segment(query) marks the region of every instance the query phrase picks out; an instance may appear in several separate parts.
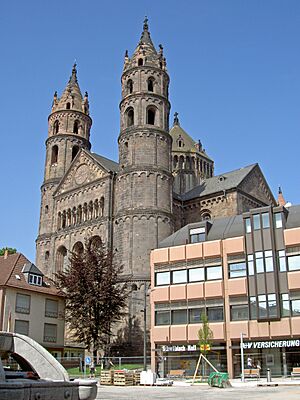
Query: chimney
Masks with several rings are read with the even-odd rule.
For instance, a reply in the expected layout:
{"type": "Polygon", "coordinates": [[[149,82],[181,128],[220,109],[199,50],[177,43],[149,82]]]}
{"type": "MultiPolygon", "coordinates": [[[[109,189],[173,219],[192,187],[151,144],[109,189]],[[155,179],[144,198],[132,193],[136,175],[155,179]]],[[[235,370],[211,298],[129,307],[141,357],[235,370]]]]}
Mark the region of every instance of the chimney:
{"type": "Polygon", "coordinates": [[[7,259],[8,255],[8,249],[6,248],[4,252],[4,259],[7,259]]]}

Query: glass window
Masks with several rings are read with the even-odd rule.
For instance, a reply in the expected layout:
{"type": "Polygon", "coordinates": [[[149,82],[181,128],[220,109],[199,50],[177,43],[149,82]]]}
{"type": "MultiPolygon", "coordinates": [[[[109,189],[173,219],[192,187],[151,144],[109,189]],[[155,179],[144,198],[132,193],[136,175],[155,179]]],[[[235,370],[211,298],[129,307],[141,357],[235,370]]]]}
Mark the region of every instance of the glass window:
{"type": "Polygon", "coordinates": [[[19,313],[28,314],[30,313],[30,295],[28,295],[17,293],[16,298],[16,307],[15,311],[19,313]]]}
{"type": "Polygon", "coordinates": [[[55,324],[49,324],[45,323],[44,326],[44,336],[43,341],[46,342],[50,342],[55,343],[57,340],[57,325],[55,324]]]}
{"type": "Polygon", "coordinates": [[[190,324],[197,323],[201,323],[201,315],[203,314],[204,310],[200,308],[196,308],[192,309],[189,309],[189,322],[190,324]]]}
{"type": "Polygon", "coordinates": [[[185,268],[184,270],[180,270],[174,271],[172,273],[172,282],[173,284],[182,283],[186,283],[187,281],[187,271],[185,268]]]}
{"type": "Polygon", "coordinates": [[[267,318],[267,308],[266,295],[259,295],[258,298],[258,317],[261,318],[267,318]]]}
{"type": "Polygon", "coordinates": [[[244,262],[240,262],[238,263],[231,263],[228,265],[229,273],[229,278],[233,278],[246,276],[246,263],[244,262]]]}
{"type": "Polygon", "coordinates": [[[268,294],[268,307],[269,317],[276,317],[277,315],[277,304],[276,295],[274,294],[268,294]]]}
{"type": "Polygon", "coordinates": [[[262,213],[262,226],[265,230],[265,228],[269,228],[270,226],[270,224],[269,213],[262,213]]]}
{"type": "Polygon", "coordinates": [[[266,272],[270,272],[274,270],[273,258],[272,251],[265,251],[265,264],[266,272]]]}
{"type": "Polygon", "coordinates": [[[246,234],[247,233],[251,233],[252,229],[251,228],[251,222],[250,218],[246,218],[245,221],[246,234]]]}
{"type": "Polygon", "coordinates": [[[222,268],[221,266],[217,266],[215,267],[207,267],[206,271],[207,275],[207,280],[223,279],[222,278],[222,268]]]}
{"type": "Polygon", "coordinates": [[[58,300],[46,299],[45,304],[45,316],[48,317],[53,318],[57,318],[58,316],[58,300]]]}
{"type": "Polygon", "coordinates": [[[257,301],[255,296],[251,297],[250,298],[250,318],[253,319],[257,319],[257,301]]]}
{"type": "Polygon", "coordinates": [[[279,251],[278,251],[279,267],[280,271],[283,272],[287,270],[286,265],[286,263],[285,250],[281,250],[279,251]]]}
{"type": "Polygon", "coordinates": [[[248,304],[244,304],[242,305],[233,305],[230,307],[231,311],[231,319],[232,321],[239,320],[247,320],[249,319],[249,315],[248,304]]]}
{"type": "Polygon", "coordinates": [[[15,320],[15,333],[23,334],[28,336],[29,334],[29,321],[19,320],[15,320]]]}
{"type": "Polygon", "coordinates": [[[156,285],[156,286],[165,285],[169,285],[170,283],[170,272],[168,271],[166,272],[159,272],[155,273],[156,285]]]}
{"type": "Polygon", "coordinates": [[[289,256],[287,257],[288,263],[288,267],[289,271],[298,270],[300,269],[300,255],[296,255],[294,256],[289,256]]]}
{"type": "Polygon", "coordinates": [[[274,216],[275,223],[275,227],[278,228],[282,228],[282,218],[281,213],[276,213],[274,216]]]}
{"type": "Polygon", "coordinates": [[[250,256],[249,254],[247,258],[248,264],[248,274],[249,276],[254,275],[254,265],[253,256],[251,253],[250,256]]]}
{"type": "Polygon", "coordinates": [[[281,294],[281,316],[283,317],[290,316],[290,307],[289,294],[285,293],[287,294],[281,294]]]}
{"type": "Polygon", "coordinates": [[[155,311],[155,325],[159,326],[160,325],[170,325],[170,311],[168,310],[164,311],[155,311]]]}
{"type": "Polygon", "coordinates": [[[263,253],[261,252],[257,252],[255,253],[256,263],[256,273],[263,273],[264,271],[264,266],[263,253]]]}
{"type": "Polygon", "coordinates": [[[173,325],[182,324],[187,324],[187,310],[185,309],[182,309],[178,310],[173,310],[171,311],[172,315],[172,323],[173,325]]]}
{"type": "Polygon", "coordinates": [[[292,300],[291,303],[292,315],[295,316],[299,316],[300,314],[300,300],[292,300]]]}
{"type": "Polygon", "coordinates": [[[208,307],[207,309],[207,313],[208,321],[223,321],[223,308],[222,306],[220,307],[208,307]]]}
{"type": "Polygon", "coordinates": [[[205,227],[202,227],[198,228],[190,229],[190,243],[194,243],[201,242],[205,241],[205,227]]]}
{"type": "Polygon", "coordinates": [[[192,268],[188,270],[189,278],[189,282],[193,282],[202,281],[204,280],[204,268],[192,268]]]}
{"type": "Polygon", "coordinates": [[[254,230],[259,230],[261,228],[260,219],[260,214],[257,214],[253,215],[253,224],[254,230]]]}

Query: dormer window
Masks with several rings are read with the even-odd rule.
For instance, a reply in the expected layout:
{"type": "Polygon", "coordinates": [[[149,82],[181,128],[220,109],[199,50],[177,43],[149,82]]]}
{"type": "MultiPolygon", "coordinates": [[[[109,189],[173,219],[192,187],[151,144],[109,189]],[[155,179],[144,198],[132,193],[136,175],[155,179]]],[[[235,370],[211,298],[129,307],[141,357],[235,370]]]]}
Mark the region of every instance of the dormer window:
{"type": "Polygon", "coordinates": [[[29,274],[28,279],[28,283],[32,285],[42,286],[42,276],[37,275],[33,274],[29,274]]]}
{"type": "Polygon", "coordinates": [[[144,59],[140,58],[138,60],[138,66],[143,66],[143,60],[144,59]]]}
{"type": "Polygon", "coordinates": [[[70,102],[67,102],[66,105],[66,109],[70,109],[71,107],[70,102]]]}
{"type": "Polygon", "coordinates": [[[196,243],[205,241],[205,227],[200,227],[198,228],[190,229],[190,243],[196,243]]]}

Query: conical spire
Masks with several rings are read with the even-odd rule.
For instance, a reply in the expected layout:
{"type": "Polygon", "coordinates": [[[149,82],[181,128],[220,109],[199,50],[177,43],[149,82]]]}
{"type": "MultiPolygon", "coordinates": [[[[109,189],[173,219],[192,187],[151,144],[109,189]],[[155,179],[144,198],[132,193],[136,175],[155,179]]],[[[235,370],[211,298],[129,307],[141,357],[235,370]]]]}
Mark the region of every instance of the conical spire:
{"type": "Polygon", "coordinates": [[[277,204],[280,206],[285,206],[286,202],[283,195],[281,188],[282,187],[279,187],[278,192],[277,204]]]}
{"type": "Polygon", "coordinates": [[[166,69],[166,61],[163,55],[163,49],[162,45],[159,45],[159,51],[156,50],[152,41],[150,34],[148,22],[148,18],[145,17],[143,25],[143,30],[140,39],[132,57],[129,59],[127,50],[125,54],[124,66],[124,70],[137,66],[144,66],[142,65],[154,66],[158,68],[166,69]]]}
{"type": "Polygon", "coordinates": [[[78,82],[77,75],[77,65],[75,61],[72,68],[72,72],[66,87],[62,94],[60,98],[58,98],[56,93],[56,98],[54,104],[53,102],[53,107],[52,112],[56,111],[69,109],[71,110],[80,111],[88,114],[88,103],[87,98],[84,99],[81,92],[78,82]]]}

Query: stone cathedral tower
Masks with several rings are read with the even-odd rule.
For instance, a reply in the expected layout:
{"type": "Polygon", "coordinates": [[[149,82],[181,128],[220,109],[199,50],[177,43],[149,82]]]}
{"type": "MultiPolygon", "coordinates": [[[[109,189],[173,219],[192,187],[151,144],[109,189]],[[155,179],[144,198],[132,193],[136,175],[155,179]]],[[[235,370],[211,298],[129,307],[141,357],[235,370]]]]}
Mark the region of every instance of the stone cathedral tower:
{"type": "Polygon", "coordinates": [[[166,61],[163,55],[163,49],[161,44],[157,52],[152,42],[148,28],[148,22],[145,18],[141,40],[130,59],[126,50],[123,72],[121,80],[122,88],[122,99],[120,105],[120,134],[118,139],[119,149],[119,170],[116,183],[114,234],[114,245],[118,259],[124,266],[124,273],[129,280],[136,281],[147,281],[150,277],[149,260],[150,250],[156,247],[161,240],[171,234],[173,229],[172,206],[172,191],[171,152],[172,140],[169,134],[169,118],[170,104],[168,98],[169,77],[166,68],[166,61]]]}
{"type": "MultiPolygon", "coordinates": [[[[54,194],[58,186],[80,149],[84,149],[89,150],[91,146],[90,141],[90,130],[92,123],[89,113],[89,105],[87,92],[82,96],[77,79],[77,75],[76,64],[74,64],[71,76],[61,97],[59,99],[55,91],[51,113],[48,119],[48,137],[46,141],[46,155],[44,179],[41,189],[41,202],[39,232],[37,240],[37,252],[36,257],[37,263],[47,273],[52,276],[54,260],[55,256],[53,246],[51,242],[52,236],[56,229],[55,223],[57,223],[55,205],[55,199],[54,194]],[[47,262],[49,258],[53,259],[53,263],[47,262]]],[[[67,226],[67,220],[70,216],[61,214],[61,224],[67,226]]]]}

